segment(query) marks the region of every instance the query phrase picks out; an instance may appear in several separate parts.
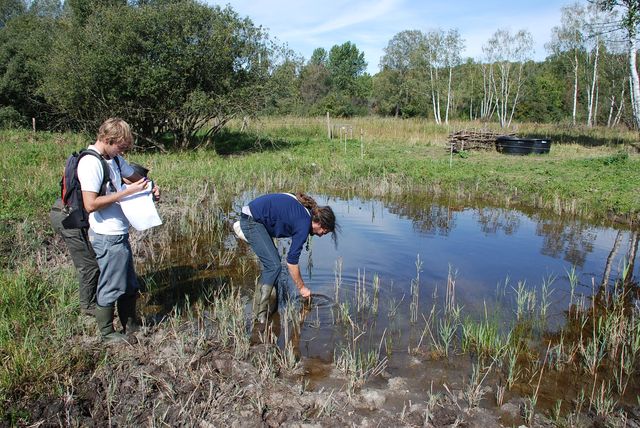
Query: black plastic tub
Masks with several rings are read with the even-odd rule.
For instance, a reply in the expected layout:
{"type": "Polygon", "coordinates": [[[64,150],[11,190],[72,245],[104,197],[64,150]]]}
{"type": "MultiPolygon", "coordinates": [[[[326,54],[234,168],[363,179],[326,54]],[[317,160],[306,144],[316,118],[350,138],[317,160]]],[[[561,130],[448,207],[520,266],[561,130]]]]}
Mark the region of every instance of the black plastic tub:
{"type": "Polygon", "coordinates": [[[551,141],[548,139],[522,138],[510,136],[501,136],[496,139],[496,148],[498,152],[506,154],[519,155],[527,155],[532,153],[539,154],[544,154],[549,153],[550,149],[551,141]]]}

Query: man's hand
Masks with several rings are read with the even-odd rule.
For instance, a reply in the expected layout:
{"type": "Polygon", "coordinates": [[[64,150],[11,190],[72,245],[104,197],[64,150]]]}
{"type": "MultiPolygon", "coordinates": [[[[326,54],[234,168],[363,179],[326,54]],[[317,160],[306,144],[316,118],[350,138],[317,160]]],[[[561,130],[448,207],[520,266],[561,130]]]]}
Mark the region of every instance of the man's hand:
{"type": "Polygon", "coordinates": [[[154,201],[159,201],[160,199],[160,190],[158,186],[153,181],[153,185],[152,192],[154,201]]]}
{"type": "Polygon", "coordinates": [[[122,193],[122,196],[129,196],[144,190],[148,184],[148,179],[144,177],[140,179],[127,185],[125,189],[118,193],[122,193]]]}

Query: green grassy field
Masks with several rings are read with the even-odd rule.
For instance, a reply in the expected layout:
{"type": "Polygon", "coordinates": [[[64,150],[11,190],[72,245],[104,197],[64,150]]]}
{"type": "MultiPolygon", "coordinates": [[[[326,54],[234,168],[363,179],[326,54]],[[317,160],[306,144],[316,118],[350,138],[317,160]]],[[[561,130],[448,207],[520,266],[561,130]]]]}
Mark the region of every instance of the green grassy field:
{"type": "MultiPolygon", "coordinates": [[[[422,122],[385,119],[359,119],[351,122],[355,135],[344,144],[336,138],[328,141],[325,120],[282,118],[256,121],[242,134],[234,123],[215,141],[216,151],[203,150],[185,153],[157,154],[132,153],[129,158],[150,166],[154,179],[170,192],[175,191],[183,194],[206,181],[232,193],[251,187],[267,190],[302,189],[315,192],[350,193],[373,196],[396,192],[429,192],[470,199],[484,199],[500,204],[535,207],[599,219],[614,215],[636,221],[640,210],[640,157],[635,146],[639,137],[635,133],[604,129],[568,130],[545,126],[521,126],[518,135],[546,135],[554,141],[550,154],[521,157],[474,151],[450,155],[446,148],[449,131],[463,129],[480,129],[479,124],[458,124],[445,127],[422,122]]],[[[1,139],[3,182],[0,217],[5,221],[42,221],[49,205],[57,193],[57,185],[64,160],[71,151],[85,146],[92,138],[77,135],[18,132],[2,132],[1,139]]]]}
{"type": "MultiPolygon", "coordinates": [[[[636,224],[640,218],[640,159],[637,148],[638,135],[629,131],[602,129],[577,129],[537,125],[520,125],[516,132],[522,136],[545,136],[554,140],[550,154],[521,157],[474,151],[453,155],[446,149],[449,132],[464,129],[480,129],[484,125],[463,123],[439,127],[425,121],[364,118],[339,122],[353,127],[353,139],[328,139],[325,119],[275,118],[254,121],[241,133],[239,123],[233,123],[215,140],[215,149],[173,153],[132,152],[127,159],[149,166],[153,179],[162,187],[164,200],[177,210],[189,210],[204,198],[215,198],[214,203],[225,208],[244,190],[273,191],[285,190],[366,197],[423,193],[441,195],[468,203],[479,201],[518,208],[540,208],[601,221],[615,220],[636,224]]],[[[88,362],[83,352],[67,344],[77,332],[74,272],[48,224],[48,210],[58,192],[58,183],[66,156],[91,142],[91,137],[72,134],[31,133],[26,131],[0,131],[0,164],[2,168],[0,256],[0,361],[0,403],[7,403],[42,390],[61,387],[62,374],[88,362]]]]}

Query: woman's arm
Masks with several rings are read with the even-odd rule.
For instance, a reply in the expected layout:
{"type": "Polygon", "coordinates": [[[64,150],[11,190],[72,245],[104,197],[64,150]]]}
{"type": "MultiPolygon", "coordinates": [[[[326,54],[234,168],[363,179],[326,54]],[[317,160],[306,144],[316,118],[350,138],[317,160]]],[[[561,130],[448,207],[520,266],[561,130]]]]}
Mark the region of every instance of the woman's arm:
{"type": "Polygon", "coordinates": [[[288,270],[290,275],[294,282],[301,296],[308,299],[311,295],[311,289],[307,288],[302,278],[298,264],[287,263],[288,270]]]}

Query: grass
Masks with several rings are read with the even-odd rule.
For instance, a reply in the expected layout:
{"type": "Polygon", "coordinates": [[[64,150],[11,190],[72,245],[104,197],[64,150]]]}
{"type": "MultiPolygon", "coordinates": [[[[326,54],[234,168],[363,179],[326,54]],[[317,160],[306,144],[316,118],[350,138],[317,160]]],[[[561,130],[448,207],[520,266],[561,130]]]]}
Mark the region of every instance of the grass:
{"type": "MultiPolygon", "coordinates": [[[[226,247],[227,220],[237,197],[247,191],[303,191],[344,196],[370,197],[432,194],[464,201],[480,199],[508,207],[549,209],[563,214],[635,222],[640,218],[640,158],[637,153],[638,134],[622,130],[571,128],[526,124],[515,130],[519,135],[550,137],[554,142],[550,154],[515,158],[492,152],[473,152],[453,156],[445,149],[449,131],[486,127],[479,123],[458,123],[440,127],[426,121],[364,118],[343,121],[353,126],[354,138],[345,142],[327,139],[324,118],[270,118],[253,121],[247,132],[239,132],[240,124],[231,124],[216,142],[216,151],[181,152],[166,154],[132,152],[127,158],[150,168],[152,177],[162,188],[164,196],[160,207],[166,226],[147,234],[139,234],[131,241],[137,255],[144,254],[145,263],[137,270],[154,292],[172,294],[183,282],[177,269],[202,263],[226,267],[235,256],[241,258],[243,280],[252,282],[250,263],[226,247]],[[173,233],[183,236],[189,245],[177,249],[168,244],[173,233]],[[165,272],[165,283],[152,272],[165,272]]],[[[0,417],[11,420],[13,410],[5,404],[49,390],[65,390],[57,375],[91,364],[81,350],[69,349],[69,339],[78,333],[76,286],[72,268],[64,256],[62,243],[48,226],[48,209],[58,193],[58,183],[66,156],[90,143],[90,136],[0,130],[0,165],[3,185],[0,194],[0,400],[0,417]]],[[[504,370],[508,389],[529,378],[572,368],[593,376],[584,386],[586,404],[599,413],[610,413],[616,396],[625,394],[630,377],[636,372],[640,341],[637,313],[621,309],[628,296],[614,290],[600,313],[572,293],[571,330],[553,338],[555,357],[541,368],[533,350],[523,344],[536,318],[545,313],[549,286],[536,295],[522,284],[513,293],[518,297],[520,318],[508,335],[500,333],[493,317],[475,324],[461,320],[460,309],[454,304],[454,286],[447,307],[425,318],[422,347],[436,349],[435,356],[461,353],[461,347],[476,350],[482,357],[503,359],[493,370],[504,370]],[[612,384],[594,377],[605,369],[611,373],[612,384]]],[[[213,305],[213,315],[206,318],[202,304],[210,308],[211,290],[233,285],[232,274],[223,272],[220,277],[192,279],[192,289],[181,291],[182,313],[196,313],[194,335],[201,335],[211,323],[216,325],[215,342],[232,349],[238,359],[248,358],[249,346],[242,334],[244,319],[239,297],[230,291],[213,305]]],[[[370,308],[366,316],[378,317],[378,291],[366,289],[364,272],[353,302],[340,302],[338,321],[345,324],[347,343],[336,355],[336,363],[347,374],[351,391],[385,366],[386,359],[380,357],[381,342],[368,348],[358,343],[360,329],[352,312],[370,308]]],[[[418,260],[413,291],[406,302],[387,302],[388,310],[379,312],[392,318],[407,303],[414,324],[422,279],[418,260]]],[[[285,349],[285,354],[268,354],[256,363],[264,374],[296,366],[292,349],[285,349]]],[[[336,303],[342,284],[342,261],[336,267],[336,303]]],[[[207,346],[204,336],[197,346],[207,346]]]]}

